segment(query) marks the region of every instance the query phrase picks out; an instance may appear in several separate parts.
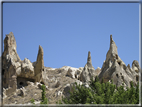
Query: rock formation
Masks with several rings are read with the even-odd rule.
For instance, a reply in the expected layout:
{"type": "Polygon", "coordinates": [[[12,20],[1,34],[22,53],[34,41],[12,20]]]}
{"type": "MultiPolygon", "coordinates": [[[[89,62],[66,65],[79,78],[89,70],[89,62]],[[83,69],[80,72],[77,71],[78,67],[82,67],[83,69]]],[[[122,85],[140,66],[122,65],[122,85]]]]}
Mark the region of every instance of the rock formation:
{"type": "Polygon", "coordinates": [[[104,82],[106,82],[112,79],[113,79],[114,84],[117,86],[123,85],[122,84],[123,82],[126,86],[130,87],[130,81],[133,81],[135,84],[137,80],[138,81],[135,76],[136,74],[138,77],[138,69],[139,65],[138,62],[134,61],[133,64],[132,68],[131,70],[129,65],[126,67],[125,63],[121,60],[119,56],[118,57],[117,47],[114,41],[113,40],[112,35],[110,35],[110,47],[108,51],[106,56],[106,60],[105,60],[101,69],[101,73],[99,74],[99,78],[101,82],[102,78],[104,78],[104,82]],[[133,71],[135,70],[136,72],[133,71]],[[135,75],[134,74],[135,72],[135,75]]]}
{"type": "Polygon", "coordinates": [[[17,88],[22,88],[20,87],[28,85],[27,82],[27,81],[38,82],[41,80],[42,76],[42,70],[44,70],[43,52],[43,50],[41,46],[39,46],[39,50],[37,58],[37,60],[34,64],[30,62],[30,60],[26,58],[22,61],[21,60],[18,55],[16,49],[16,41],[14,36],[12,32],[8,33],[10,34],[7,34],[4,40],[4,51],[2,55],[2,77],[3,87],[6,88],[6,92],[5,90],[6,95],[7,95],[15,91],[16,91],[17,88]],[[35,65],[35,66],[32,65],[36,64],[35,65]]]}
{"type": "Polygon", "coordinates": [[[96,75],[94,67],[92,66],[91,55],[90,50],[88,53],[87,63],[84,68],[80,75],[80,80],[83,82],[89,82],[92,77],[94,78],[92,79],[94,79],[96,75]]]}
{"type": "Polygon", "coordinates": [[[74,79],[76,78],[77,79],[81,78],[80,77],[80,73],[81,75],[82,69],[80,68],[81,69],[77,68],[70,67],[68,70],[67,74],[65,75],[70,77],[74,79]]]}
{"type": "Polygon", "coordinates": [[[38,54],[36,64],[35,62],[34,70],[35,68],[34,72],[35,71],[36,82],[40,81],[42,77],[42,71],[44,71],[44,67],[43,54],[43,49],[40,45],[39,47],[38,54]]]}
{"type": "Polygon", "coordinates": [[[99,66],[95,71],[96,74],[99,75],[101,71],[101,68],[99,66]]]}
{"type": "Polygon", "coordinates": [[[20,75],[19,76],[27,78],[33,78],[34,76],[34,66],[33,68],[32,64],[29,59],[25,58],[24,61],[21,62],[21,71],[23,72],[19,73],[20,75]]]}
{"type": "Polygon", "coordinates": [[[17,87],[17,86],[15,78],[16,75],[17,77],[17,72],[21,72],[21,60],[18,55],[16,49],[17,45],[16,47],[16,41],[14,36],[12,32],[11,32],[7,35],[6,36],[4,40],[4,51],[2,55],[2,68],[3,82],[3,86],[6,88],[12,87],[15,91],[17,87]]]}
{"type": "Polygon", "coordinates": [[[41,99],[41,92],[42,92],[41,88],[42,84],[46,85],[46,89],[45,91],[47,92],[46,96],[49,100],[49,104],[54,104],[58,101],[61,100],[62,96],[65,97],[69,98],[70,94],[69,91],[73,92],[72,87],[75,86],[75,82],[88,88],[90,88],[89,86],[89,82],[91,78],[95,79],[95,78],[98,74],[100,81],[101,81],[103,77],[105,82],[109,81],[113,78],[113,83],[117,86],[123,85],[121,84],[124,83],[124,86],[130,86],[129,82],[132,81],[136,84],[139,79],[139,75],[140,67],[138,61],[134,60],[132,63],[131,69],[129,64],[126,66],[124,62],[122,61],[118,55],[117,48],[116,44],[115,43],[112,38],[112,34],[110,37],[110,47],[107,53],[106,58],[106,59],[103,64],[102,68],[97,67],[96,71],[92,65],[91,56],[90,50],[88,53],[88,56],[86,65],[84,67],[76,68],[68,66],[64,66],[61,68],[54,68],[46,67],[44,66],[43,53],[43,49],[40,45],[38,51],[37,59],[36,61],[32,63],[29,59],[26,58],[22,61],[19,57],[16,50],[16,41],[14,36],[12,32],[11,32],[5,37],[4,42],[4,51],[2,55],[2,78],[3,88],[2,86],[3,92],[3,103],[6,104],[15,104],[30,103],[30,100],[34,97],[35,101],[40,103],[41,99]]]}

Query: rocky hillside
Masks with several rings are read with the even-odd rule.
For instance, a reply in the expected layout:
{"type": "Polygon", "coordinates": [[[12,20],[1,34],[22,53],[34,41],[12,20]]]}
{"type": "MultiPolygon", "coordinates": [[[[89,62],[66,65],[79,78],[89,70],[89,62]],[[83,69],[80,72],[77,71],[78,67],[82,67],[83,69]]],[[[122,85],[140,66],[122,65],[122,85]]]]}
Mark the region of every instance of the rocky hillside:
{"type": "Polygon", "coordinates": [[[26,58],[22,61],[18,55],[16,49],[16,41],[14,36],[12,32],[8,33],[10,34],[7,34],[4,40],[4,51],[2,55],[2,72],[3,100],[3,104],[31,104],[30,101],[33,97],[37,103],[35,104],[39,104],[41,100],[41,86],[42,84],[46,85],[46,96],[49,100],[49,104],[54,104],[63,97],[69,97],[69,90],[72,91],[72,87],[76,81],[78,85],[79,84],[83,85],[86,87],[88,87],[89,82],[91,78],[95,79],[96,76],[98,76],[101,82],[104,77],[104,81],[106,82],[112,79],[114,80],[114,84],[118,87],[124,83],[126,87],[127,86],[130,87],[130,81],[132,81],[136,84],[139,80],[139,75],[140,67],[138,61],[134,60],[132,63],[132,68],[130,68],[130,64],[126,66],[119,56],[117,51],[117,47],[115,43],[112,38],[112,34],[110,37],[110,47],[107,53],[106,58],[106,59],[103,64],[102,68],[97,67],[96,71],[92,64],[91,56],[91,52],[89,50],[88,54],[87,61],[84,67],[76,68],[75,68],[68,66],[64,66],[61,68],[56,68],[44,67],[43,53],[44,55],[43,48],[39,46],[37,58],[36,62],[32,62],[28,59],[26,58]]]}

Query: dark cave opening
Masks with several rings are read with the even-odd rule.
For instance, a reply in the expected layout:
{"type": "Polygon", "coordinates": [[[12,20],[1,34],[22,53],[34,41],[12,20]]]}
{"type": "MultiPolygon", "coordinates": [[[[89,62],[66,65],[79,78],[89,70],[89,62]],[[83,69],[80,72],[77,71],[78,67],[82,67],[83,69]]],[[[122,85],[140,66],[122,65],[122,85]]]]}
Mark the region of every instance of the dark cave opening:
{"type": "Polygon", "coordinates": [[[24,83],[22,82],[20,82],[19,85],[24,85],[24,83]]]}
{"type": "Polygon", "coordinates": [[[120,64],[122,63],[118,62],[119,65],[122,65],[120,64]]]}
{"type": "Polygon", "coordinates": [[[139,81],[139,76],[137,75],[136,77],[136,81],[139,81]]]}
{"type": "Polygon", "coordinates": [[[118,78],[118,74],[116,74],[117,79],[118,78]]]}
{"type": "Polygon", "coordinates": [[[34,82],[36,81],[33,79],[21,77],[17,77],[17,88],[21,88],[27,86],[28,86],[27,81],[34,82]]]}
{"type": "Polygon", "coordinates": [[[40,82],[40,83],[45,85],[44,82],[40,82]]]}

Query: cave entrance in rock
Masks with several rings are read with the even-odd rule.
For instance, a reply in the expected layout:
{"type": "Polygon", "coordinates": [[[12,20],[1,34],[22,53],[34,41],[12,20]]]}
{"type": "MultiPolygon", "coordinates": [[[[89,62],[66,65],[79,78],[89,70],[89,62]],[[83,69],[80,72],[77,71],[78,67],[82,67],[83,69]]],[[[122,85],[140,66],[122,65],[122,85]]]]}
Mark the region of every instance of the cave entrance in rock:
{"type": "Polygon", "coordinates": [[[139,81],[139,77],[140,76],[136,75],[136,81],[139,81]]]}
{"type": "Polygon", "coordinates": [[[22,77],[17,77],[17,87],[18,89],[24,87],[28,85],[27,82],[27,81],[34,82],[36,81],[33,79],[26,78],[22,77]]]}
{"type": "Polygon", "coordinates": [[[118,62],[119,65],[121,65],[121,62],[118,62]]]}
{"type": "Polygon", "coordinates": [[[45,85],[44,82],[41,81],[40,83],[44,85],[45,85]]]}

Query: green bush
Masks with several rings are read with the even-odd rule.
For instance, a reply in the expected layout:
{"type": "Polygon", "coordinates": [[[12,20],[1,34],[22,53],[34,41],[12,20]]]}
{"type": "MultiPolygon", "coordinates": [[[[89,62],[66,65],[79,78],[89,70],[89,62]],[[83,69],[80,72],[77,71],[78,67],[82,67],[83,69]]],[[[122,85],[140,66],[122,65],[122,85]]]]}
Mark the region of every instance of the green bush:
{"type": "Polygon", "coordinates": [[[45,85],[43,85],[41,86],[42,92],[41,91],[42,96],[42,100],[40,104],[48,104],[48,100],[45,95],[46,94],[45,89],[46,89],[45,85]]]}
{"type": "Polygon", "coordinates": [[[34,102],[36,101],[32,98],[31,100],[30,100],[32,104],[36,104],[34,102]]]}

